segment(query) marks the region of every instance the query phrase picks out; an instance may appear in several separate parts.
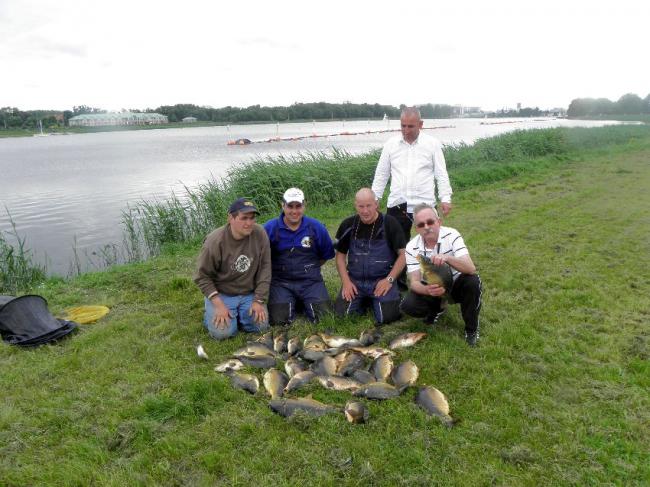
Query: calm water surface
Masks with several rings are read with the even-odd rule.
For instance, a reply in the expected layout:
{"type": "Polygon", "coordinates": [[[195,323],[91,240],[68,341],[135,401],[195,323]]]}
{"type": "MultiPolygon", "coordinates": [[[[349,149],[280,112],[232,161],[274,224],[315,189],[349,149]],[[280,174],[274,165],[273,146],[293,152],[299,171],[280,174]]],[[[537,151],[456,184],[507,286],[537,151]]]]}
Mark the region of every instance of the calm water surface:
{"type": "MultiPolygon", "coordinates": [[[[328,151],[335,147],[355,154],[379,147],[395,133],[344,135],[238,146],[226,145],[229,139],[248,138],[254,141],[278,137],[291,137],[399,129],[399,120],[383,121],[298,123],[150,130],[0,139],[0,231],[11,230],[9,214],[39,261],[45,262],[50,273],[67,274],[70,270],[75,246],[78,255],[85,256],[109,243],[120,243],[122,239],[121,214],[128,204],[145,199],[165,198],[173,191],[182,193],[184,185],[192,187],[212,176],[219,178],[225,175],[230,167],[260,156],[288,155],[308,151],[328,151]]],[[[508,119],[511,123],[481,125],[481,122],[507,121],[502,119],[446,119],[425,121],[426,132],[438,138],[445,144],[467,142],[517,129],[563,126],[598,126],[613,122],[578,121],[555,119],[538,120],[522,119],[508,119]]],[[[84,268],[93,267],[84,256],[84,268]]]]}

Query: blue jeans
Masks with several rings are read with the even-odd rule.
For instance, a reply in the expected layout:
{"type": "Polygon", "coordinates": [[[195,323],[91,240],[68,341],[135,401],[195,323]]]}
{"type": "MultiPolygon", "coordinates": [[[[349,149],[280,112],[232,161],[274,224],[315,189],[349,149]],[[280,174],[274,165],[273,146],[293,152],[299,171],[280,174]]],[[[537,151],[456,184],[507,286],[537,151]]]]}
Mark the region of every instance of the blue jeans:
{"type": "Polygon", "coordinates": [[[241,326],[243,331],[259,333],[265,331],[269,328],[268,319],[260,323],[255,322],[253,316],[249,313],[253,302],[254,294],[244,295],[227,295],[220,292],[219,296],[229,310],[232,317],[229,326],[222,328],[217,328],[214,324],[215,309],[210,300],[204,297],[205,307],[205,311],[203,324],[213,338],[217,340],[222,340],[235,335],[238,330],[238,322],[241,326]]]}

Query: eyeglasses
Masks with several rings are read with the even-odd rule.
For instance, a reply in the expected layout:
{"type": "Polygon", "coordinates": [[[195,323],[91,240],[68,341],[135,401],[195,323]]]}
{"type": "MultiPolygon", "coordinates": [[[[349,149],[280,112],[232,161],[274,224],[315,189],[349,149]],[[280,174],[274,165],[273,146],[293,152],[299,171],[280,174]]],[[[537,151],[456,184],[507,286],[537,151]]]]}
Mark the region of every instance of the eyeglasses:
{"type": "Polygon", "coordinates": [[[416,228],[422,229],[423,228],[426,226],[433,226],[436,224],[437,220],[429,219],[429,220],[415,224],[416,228]]]}

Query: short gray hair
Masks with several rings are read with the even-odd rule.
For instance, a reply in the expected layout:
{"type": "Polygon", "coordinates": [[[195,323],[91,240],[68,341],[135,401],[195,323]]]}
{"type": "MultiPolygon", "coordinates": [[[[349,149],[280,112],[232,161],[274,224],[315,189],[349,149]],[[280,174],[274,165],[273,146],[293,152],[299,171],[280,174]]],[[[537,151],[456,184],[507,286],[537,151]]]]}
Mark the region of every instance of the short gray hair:
{"type": "Polygon", "coordinates": [[[426,209],[431,209],[433,212],[436,218],[439,219],[439,216],[437,211],[434,207],[427,203],[419,203],[414,207],[413,212],[413,216],[426,209]]]}
{"type": "Polygon", "coordinates": [[[418,119],[422,120],[421,119],[421,115],[420,110],[415,106],[411,106],[413,107],[404,107],[401,111],[401,117],[405,115],[417,115],[418,119]]]}

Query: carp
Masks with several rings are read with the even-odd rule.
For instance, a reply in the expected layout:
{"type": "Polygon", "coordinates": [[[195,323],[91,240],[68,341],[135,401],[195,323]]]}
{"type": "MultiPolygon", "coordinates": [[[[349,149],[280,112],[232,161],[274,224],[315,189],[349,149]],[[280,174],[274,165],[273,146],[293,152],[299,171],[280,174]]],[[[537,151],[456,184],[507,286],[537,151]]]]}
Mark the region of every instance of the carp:
{"type": "Polygon", "coordinates": [[[368,329],[361,332],[359,340],[362,346],[368,346],[373,344],[377,342],[381,337],[381,331],[377,328],[371,328],[373,329],[368,329]]]}
{"type": "Polygon", "coordinates": [[[320,384],[325,388],[332,390],[339,391],[354,391],[363,385],[353,379],[334,376],[318,376],[317,379],[320,384]]]}
{"type": "Polygon", "coordinates": [[[290,339],[289,340],[287,346],[288,355],[293,356],[297,354],[303,347],[302,341],[301,341],[300,337],[296,336],[295,336],[290,339]]]}
{"type": "Polygon", "coordinates": [[[340,411],[338,408],[318,401],[311,398],[311,395],[304,398],[283,398],[271,400],[269,404],[272,411],[284,417],[289,417],[299,411],[301,411],[306,414],[316,416],[321,416],[328,413],[340,411]]]}
{"type": "Polygon", "coordinates": [[[353,395],[359,397],[364,397],[375,400],[383,400],[396,397],[400,395],[400,391],[393,386],[383,382],[372,382],[362,385],[360,388],[353,392],[353,395]]]}
{"type": "Polygon", "coordinates": [[[298,389],[311,382],[316,376],[314,372],[310,370],[306,370],[297,373],[292,377],[287,384],[284,389],[284,394],[291,392],[298,389]]]}
{"type": "Polygon", "coordinates": [[[373,374],[365,370],[357,370],[353,372],[352,377],[355,380],[363,384],[366,384],[377,381],[373,374]]]}
{"type": "Polygon", "coordinates": [[[391,350],[380,347],[370,346],[365,347],[354,347],[350,350],[356,351],[362,354],[367,357],[374,359],[382,355],[389,355],[393,356],[395,353],[391,350]]]}
{"type": "Polygon", "coordinates": [[[298,373],[307,370],[307,364],[303,361],[295,357],[291,357],[285,362],[284,367],[287,375],[291,378],[298,373]]]}
{"type": "Polygon", "coordinates": [[[287,342],[288,342],[286,333],[282,333],[273,338],[273,347],[274,351],[278,354],[281,354],[286,351],[287,347],[287,342]]]}
{"type": "Polygon", "coordinates": [[[391,374],[391,379],[396,388],[403,390],[410,386],[414,386],[419,376],[419,369],[415,363],[411,360],[407,360],[407,361],[394,368],[391,374]]]}
{"type": "Polygon", "coordinates": [[[245,365],[249,367],[267,369],[276,366],[276,358],[270,355],[248,356],[242,355],[237,358],[245,365]]]}
{"type": "Polygon", "coordinates": [[[444,394],[434,387],[429,386],[425,386],[420,388],[415,398],[415,402],[430,415],[434,415],[438,417],[444,425],[451,428],[458,422],[449,415],[450,410],[448,402],[444,394]]]}
{"type": "Polygon", "coordinates": [[[424,332],[414,332],[412,333],[405,333],[398,336],[392,339],[389,344],[389,348],[392,350],[409,347],[414,345],[420,341],[428,336],[428,334],[424,332]]]}
{"type": "Polygon", "coordinates": [[[339,348],[345,346],[360,346],[362,345],[360,341],[354,338],[350,338],[342,336],[329,335],[324,333],[320,333],[318,334],[328,347],[333,348],[339,348]]]}
{"type": "Polygon", "coordinates": [[[273,400],[274,399],[281,397],[286,386],[289,380],[286,374],[274,368],[267,371],[264,375],[263,379],[263,383],[266,390],[273,400]]]}
{"type": "Polygon", "coordinates": [[[367,422],[369,416],[369,412],[365,405],[358,401],[354,401],[352,400],[347,402],[344,409],[344,413],[347,420],[351,423],[356,424],[363,423],[367,422]]]}
{"type": "Polygon", "coordinates": [[[274,345],[272,332],[267,332],[256,339],[255,342],[264,344],[266,346],[270,349],[273,349],[273,343],[274,345]]]}
{"type": "Polygon", "coordinates": [[[255,375],[251,374],[229,371],[227,374],[231,381],[233,387],[246,391],[252,394],[256,394],[259,389],[259,380],[255,375]]]}
{"type": "Polygon", "coordinates": [[[431,262],[428,258],[420,254],[415,257],[419,263],[421,278],[421,283],[425,285],[437,285],[445,288],[446,292],[450,292],[453,284],[453,275],[450,267],[448,264],[436,265],[431,262]]]}
{"type": "Polygon", "coordinates": [[[337,368],[337,364],[336,360],[332,357],[328,356],[324,356],[313,364],[310,369],[320,376],[330,376],[336,374],[337,368]]]}
{"type": "Polygon", "coordinates": [[[241,369],[245,366],[240,360],[236,359],[230,359],[217,365],[214,369],[217,372],[222,372],[220,373],[231,371],[236,371],[241,369]]]}
{"type": "Polygon", "coordinates": [[[344,352],[339,354],[334,357],[337,363],[337,375],[344,376],[350,376],[357,370],[365,366],[365,357],[361,353],[349,350],[344,352]]]}
{"type": "Polygon", "coordinates": [[[393,361],[390,355],[381,355],[375,359],[371,366],[370,372],[374,375],[377,382],[386,382],[392,371],[393,367],[393,361]]]}

